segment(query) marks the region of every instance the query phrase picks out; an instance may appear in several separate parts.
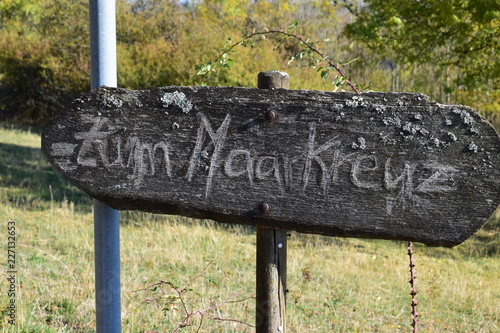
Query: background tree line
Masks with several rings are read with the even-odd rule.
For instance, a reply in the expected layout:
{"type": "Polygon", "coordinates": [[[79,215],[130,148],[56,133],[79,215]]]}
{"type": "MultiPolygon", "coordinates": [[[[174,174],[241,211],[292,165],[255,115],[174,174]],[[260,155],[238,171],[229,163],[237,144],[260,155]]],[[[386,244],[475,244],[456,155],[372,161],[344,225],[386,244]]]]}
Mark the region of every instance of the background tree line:
{"type": "MultiPolygon", "coordinates": [[[[230,37],[232,41],[239,40],[255,31],[286,28],[295,20],[299,22],[296,33],[307,38],[338,64],[357,58],[345,70],[352,81],[382,91],[402,91],[427,93],[435,102],[458,103],[472,106],[488,118],[496,127],[500,128],[500,65],[498,58],[500,27],[500,3],[495,0],[346,0],[342,1],[227,0],[184,1],[166,0],[117,0],[118,83],[120,87],[139,89],[170,85],[193,85],[202,83],[194,67],[218,57],[230,37]]],[[[88,0],[3,0],[0,4],[0,109],[2,119],[12,119],[40,126],[72,99],[90,89],[88,13],[88,0]]],[[[306,58],[288,64],[289,58],[301,48],[293,39],[279,40],[280,36],[267,35],[254,38],[252,47],[239,47],[230,57],[234,61],[230,69],[223,68],[212,73],[204,84],[255,87],[257,72],[264,70],[283,70],[291,75],[291,88],[333,90],[331,82],[321,80],[306,58]]]]}

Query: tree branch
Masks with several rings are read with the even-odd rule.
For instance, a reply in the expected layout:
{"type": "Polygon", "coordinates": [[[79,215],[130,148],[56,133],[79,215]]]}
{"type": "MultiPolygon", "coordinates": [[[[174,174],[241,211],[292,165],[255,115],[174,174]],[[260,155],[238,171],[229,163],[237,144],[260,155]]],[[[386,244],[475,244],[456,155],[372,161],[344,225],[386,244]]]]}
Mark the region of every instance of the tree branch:
{"type": "Polygon", "coordinates": [[[220,53],[218,57],[213,61],[209,63],[212,64],[217,63],[224,59],[225,56],[234,50],[236,46],[244,45],[249,40],[257,36],[261,36],[265,35],[274,34],[280,35],[298,40],[301,44],[305,46],[308,50],[320,57],[321,61],[324,61],[339,74],[342,79],[354,92],[359,93],[359,89],[350,81],[345,73],[340,69],[340,65],[333,63],[324,53],[319,50],[311,43],[306,39],[294,33],[292,33],[282,30],[267,30],[254,32],[246,36],[239,41],[233,44],[228,48],[220,53]]]}

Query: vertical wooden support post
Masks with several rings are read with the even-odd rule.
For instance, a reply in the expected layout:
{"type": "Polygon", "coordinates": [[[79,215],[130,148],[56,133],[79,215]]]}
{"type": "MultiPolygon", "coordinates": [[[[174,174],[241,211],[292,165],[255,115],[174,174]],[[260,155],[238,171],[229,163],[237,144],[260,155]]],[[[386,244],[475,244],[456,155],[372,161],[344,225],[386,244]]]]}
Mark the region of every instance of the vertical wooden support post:
{"type": "Polygon", "coordinates": [[[261,228],[257,228],[257,265],[256,292],[256,333],[278,333],[285,332],[286,324],[286,265],[287,231],[261,228]]]}
{"type": "MultiPolygon", "coordinates": [[[[96,316],[96,333],[121,333],[121,306],[120,283],[120,248],[119,225],[119,212],[94,199],[94,237],[96,316]]],[[[103,85],[113,87],[117,86],[116,34],[116,7],[115,0],[89,0],[90,38],[91,88],[95,89],[103,85]]]]}
{"type": "MultiPolygon", "coordinates": [[[[282,230],[277,230],[258,227],[257,229],[256,282],[256,333],[282,333],[286,331],[286,320],[285,316],[286,298],[286,264],[287,232],[282,230]]],[[[258,76],[258,87],[262,89],[285,88],[289,88],[289,76],[285,73],[272,71],[270,72],[261,72],[258,76]]]]}

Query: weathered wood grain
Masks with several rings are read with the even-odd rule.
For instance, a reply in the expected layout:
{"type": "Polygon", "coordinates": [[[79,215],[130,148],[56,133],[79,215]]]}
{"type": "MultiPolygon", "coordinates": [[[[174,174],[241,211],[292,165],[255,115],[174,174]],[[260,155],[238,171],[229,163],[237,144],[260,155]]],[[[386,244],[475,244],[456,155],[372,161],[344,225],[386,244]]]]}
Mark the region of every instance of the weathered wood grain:
{"type": "Polygon", "coordinates": [[[396,93],[334,93],[302,90],[196,87],[169,87],[138,91],[102,87],[76,100],[43,132],[42,145],[45,155],[58,171],[91,196],[117,209],[130,209],[214,219],[221,222],[238,223],[338,236],[410,240],[438,246],[454,246],[464,241],[482,226],[500,203],[500,138],[493,128],[470,108],[430,103],[425,95],[396,93]]]}

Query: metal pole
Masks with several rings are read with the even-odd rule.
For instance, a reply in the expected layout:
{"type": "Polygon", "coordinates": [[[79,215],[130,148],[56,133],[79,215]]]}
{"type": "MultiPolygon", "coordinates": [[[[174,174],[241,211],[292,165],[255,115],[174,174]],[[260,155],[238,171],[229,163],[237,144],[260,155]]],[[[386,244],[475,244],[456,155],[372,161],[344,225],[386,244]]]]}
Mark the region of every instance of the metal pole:
{"type": "Polygon", "coordinates": [[[91,68],[91,89],[96,89],[103,85],[113,87],[117,87],[117,71],[116,48],[116,15],[115,0],[89,0],[90,26],[91,68]]]}
{"type": "MultiPolygon", "coordinates": [[[[94,237],[95,259],[95,286],[96,308],[96,333],[121,333],[120,267],[119,214],[116,210],[94,199],[94,237]]],[[[91,72],[91,88],[95,89],[103,85],[117,87],[116,33],[116,7],[115,0],[89,0],[90,24],[91,72]]]]}
{"type": "MultiPolygon", "coordinates": [[[[285,315],[286,311],[286,296],[287,232],[282,230],[267,229],[259,227],[257,228],[256,283],[256,333],[285,333],[286,329],[286,320],[285,315]]],[[[258,74],[258,87],[262,89],[285,88],[289,88],[289,78],[288,74],[274,71],[262,72],[258,74]]],[[[265,210],[272,210],[272,206],[266,206],[265,210]]]]}

